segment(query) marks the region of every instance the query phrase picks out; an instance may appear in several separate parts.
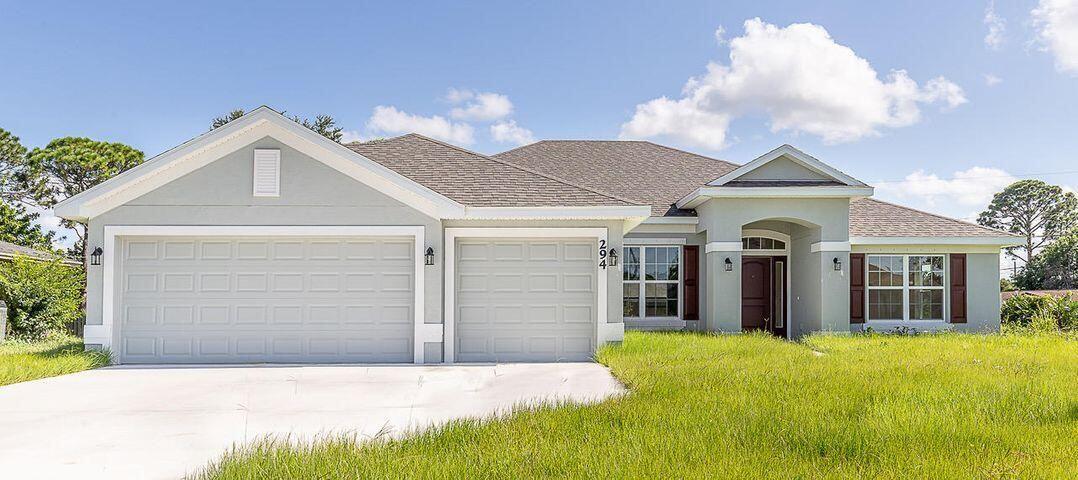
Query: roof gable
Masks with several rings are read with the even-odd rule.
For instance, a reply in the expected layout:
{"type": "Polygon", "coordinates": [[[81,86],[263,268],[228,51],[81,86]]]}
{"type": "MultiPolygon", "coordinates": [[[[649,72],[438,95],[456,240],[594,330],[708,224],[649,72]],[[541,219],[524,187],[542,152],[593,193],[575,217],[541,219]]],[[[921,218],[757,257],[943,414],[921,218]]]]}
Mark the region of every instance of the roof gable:
{"type": "Polygon", "coordinates": [[[211,163],[260,139],[269,136],[299,151],[428,215],[438,218],[463,214],[465,206],[302,126],[267,107],[263,106],[223,126],[208,132],[148,160],[144,163],[79,194],[60,202],[55,208],[56,214],[63,218],[80,221],[95,217],[211,163]]]}
{"type": "Polygon", "coordinates": [[[721,186],[728,185],[732,182],[755,182],[759,181],[771,183],[786,181],[797,182],[812,181],[831,182],[852,187],[868,187],[864,183],[787,144],[779,147],[728,173],[708,183],[709,186],[721,186]]]}

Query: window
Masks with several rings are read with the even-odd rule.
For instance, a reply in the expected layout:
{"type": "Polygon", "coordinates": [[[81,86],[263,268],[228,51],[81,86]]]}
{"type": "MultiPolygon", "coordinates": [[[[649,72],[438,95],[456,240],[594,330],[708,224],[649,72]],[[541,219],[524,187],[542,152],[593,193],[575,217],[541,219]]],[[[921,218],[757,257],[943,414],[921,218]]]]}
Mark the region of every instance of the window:
{"type": "Polygon", "coordinates": [[[751,236],[753,237],[743,237],[742,242],[742,250],[786,250],[786,245],[785,241],[764,237],[751,236]]]}
{"type": "Polygon", "coordinates": [[[680,247],[658,246],[629,246],[623,248],[623,316],[633,318],[662,317],[679,317],[680,281],[680,247]]]}
{"type": "Polygon", "coordinates": [[[868,320],[944,320],[945,277],[944,255],[868,255],[867,260],[868,300],[868,320]]]}

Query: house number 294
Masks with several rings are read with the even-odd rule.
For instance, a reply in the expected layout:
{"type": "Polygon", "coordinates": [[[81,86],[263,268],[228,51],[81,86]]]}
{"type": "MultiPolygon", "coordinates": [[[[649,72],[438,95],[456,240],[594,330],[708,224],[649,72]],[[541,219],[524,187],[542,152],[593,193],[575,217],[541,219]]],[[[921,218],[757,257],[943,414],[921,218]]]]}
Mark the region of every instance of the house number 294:
{"type": "Polygon", "coordinates": [[[604,271],[607,267],[607,244],[606,240],[600,239],[599,242],[599,248],[598,255],[600,260],[599,265],[604,271]]]}

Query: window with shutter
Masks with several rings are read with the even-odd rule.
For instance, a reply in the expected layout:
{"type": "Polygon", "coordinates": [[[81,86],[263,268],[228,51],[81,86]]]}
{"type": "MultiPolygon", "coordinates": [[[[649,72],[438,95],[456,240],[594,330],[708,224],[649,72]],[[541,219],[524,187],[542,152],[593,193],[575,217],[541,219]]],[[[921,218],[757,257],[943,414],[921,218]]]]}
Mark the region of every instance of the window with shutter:
{"type": "Polygon", "coordinates": [[[253,190],[253,195],[257,197],[278,197],[280,193],[280,150],[274,149],[255,149],[254,153],[253,190]]]}

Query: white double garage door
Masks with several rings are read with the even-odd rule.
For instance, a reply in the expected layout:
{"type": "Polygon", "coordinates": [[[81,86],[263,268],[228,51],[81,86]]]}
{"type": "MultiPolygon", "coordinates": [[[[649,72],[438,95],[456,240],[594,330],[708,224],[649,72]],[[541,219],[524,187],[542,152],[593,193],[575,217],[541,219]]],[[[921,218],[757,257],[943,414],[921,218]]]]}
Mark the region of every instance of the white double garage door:
{"type": "MultiPolygon", "coordinates": [[[[119,324],[117,352],[122,363],[191,363],[412,362],[422,359],[423,343],[415,340],[425,329],[415,321],[425,299],[416,296],[423,288],[424,261],[413,236],[144,236],[117,237],[121,255],[116,267],[114,316],[119,324]]],[[[591,359],[596,343],[597,299],[594,240],[582,238],[460,238],[455,241],[452,302],[447,302],[455,327],[445,328],[449,349],[445,356],[458,362],[522,361],[575,361],[591,359]]]]}

